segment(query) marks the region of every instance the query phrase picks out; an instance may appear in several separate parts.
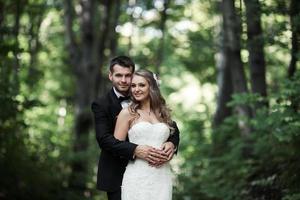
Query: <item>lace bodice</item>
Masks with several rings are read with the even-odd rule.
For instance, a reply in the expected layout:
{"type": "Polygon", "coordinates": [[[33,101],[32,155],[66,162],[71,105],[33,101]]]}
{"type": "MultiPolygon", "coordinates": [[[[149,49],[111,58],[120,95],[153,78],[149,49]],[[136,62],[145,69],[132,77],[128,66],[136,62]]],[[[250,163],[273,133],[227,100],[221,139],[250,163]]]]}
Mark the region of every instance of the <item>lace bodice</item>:
{"type": "Polygon", "coordinates": [[[162,144],[166,141],[169,136],[170,132],[169,127],[164,123],[152,123],[145,121],[140,121],[133,125],[128,132],[129,141],[136,144],[143,145],[147,145],[152,146],[157,148],[161,148],[162,144]]]}

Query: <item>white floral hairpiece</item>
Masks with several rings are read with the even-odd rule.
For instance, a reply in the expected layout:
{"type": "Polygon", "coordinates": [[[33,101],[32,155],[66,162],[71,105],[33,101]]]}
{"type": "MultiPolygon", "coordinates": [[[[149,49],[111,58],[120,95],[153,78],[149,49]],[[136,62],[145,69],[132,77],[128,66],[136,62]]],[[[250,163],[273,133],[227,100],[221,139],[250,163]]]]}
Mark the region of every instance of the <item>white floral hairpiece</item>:
{"type": "Polygon", "coordinates": [[[159,87],[161,83],[161,81],[158,77],[157,74],[153,73],[153,77],[156,82],[157,86],[159,87]]]}

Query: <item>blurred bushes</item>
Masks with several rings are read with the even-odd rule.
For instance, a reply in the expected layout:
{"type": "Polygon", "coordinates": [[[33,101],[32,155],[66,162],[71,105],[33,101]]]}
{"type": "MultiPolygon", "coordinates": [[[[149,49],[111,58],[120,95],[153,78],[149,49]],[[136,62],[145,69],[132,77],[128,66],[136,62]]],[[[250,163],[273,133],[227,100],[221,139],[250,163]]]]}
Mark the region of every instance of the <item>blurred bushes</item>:
{"type": "MultiPolygon", "coordinates": [[[[299,199],[300,191],[300,161],[299,157],[300,145],[300,72],[291,80],[286,80],[282,85],[280,92],[270,95],[269,100],[270,104],[269,108],[265,107],[257,111],[255,117],[250,120],[253,130],[251,135],[247,138],[240,136],[235,116],[226,119],[222,125],[214,130],[212,137],[213,139],[210,145],[205,144],[207,141],[202,136],[200,127],[196,125],[192,128],[201,132],[197,136],[197,143],[192,146],[197,146],[198,151],[189,153],[187,149],[182,150],[188,155],[184,156],[185,160],[181,166],[182,170],[178,177],[178,194],[176,199],[211,199],[230,200],[241,199],[245,200],[256,199],[276,200],[285,199],[294,200],[299,199]]],[[[262,99],[251,96],[235,96],[231,105],[246,103],[252,106],[262,99]]]]}

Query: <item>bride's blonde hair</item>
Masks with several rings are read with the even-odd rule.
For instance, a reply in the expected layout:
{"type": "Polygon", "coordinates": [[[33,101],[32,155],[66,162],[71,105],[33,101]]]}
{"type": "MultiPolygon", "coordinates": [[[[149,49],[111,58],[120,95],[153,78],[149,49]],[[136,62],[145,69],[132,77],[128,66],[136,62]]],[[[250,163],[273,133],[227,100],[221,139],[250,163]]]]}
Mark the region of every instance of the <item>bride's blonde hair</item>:
{"type": "MultiPolygon", "coordinates": [[[[149,85],[150,108],[154,113],[156,117],[160,122],[164,122],[165,123],[172,129],[172,123],[173,123],[171,119],[171,110],[167,107],[166,102],[162,95],[158,86],[158,81],[156,75],[150,71],[149,70],[141,69],[142,70],[138,70],[133,73],[133,76],[140,76],[144,78],[145,78],[149,85]]],[[[132,98],[132,103],[129,107],[129,110],[131,114],[135,116],[135,119],[139,117],[140,116],[137,110],[141,108],[140,102],[135,100],[130,90],[131,100],[132,98]]]]}

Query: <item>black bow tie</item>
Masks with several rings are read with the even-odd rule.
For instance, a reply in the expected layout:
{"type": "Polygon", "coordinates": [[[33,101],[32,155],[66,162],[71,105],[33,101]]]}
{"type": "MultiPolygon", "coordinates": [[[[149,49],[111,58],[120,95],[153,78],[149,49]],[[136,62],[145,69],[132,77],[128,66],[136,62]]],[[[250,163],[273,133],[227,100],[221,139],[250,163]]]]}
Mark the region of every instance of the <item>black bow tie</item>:
{"type": "Polygon", "coordinates": [[[131,99],[130,98],[130,96],[124,96],[126,97],[121,96],[118,98],[119,102],[121,102],[127,100],[131,99]]]}

